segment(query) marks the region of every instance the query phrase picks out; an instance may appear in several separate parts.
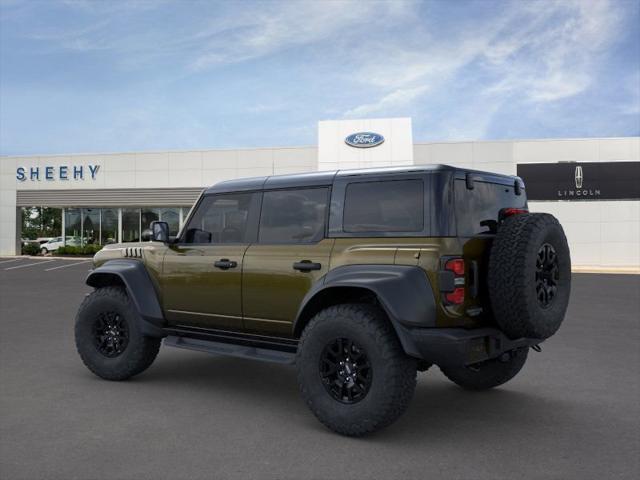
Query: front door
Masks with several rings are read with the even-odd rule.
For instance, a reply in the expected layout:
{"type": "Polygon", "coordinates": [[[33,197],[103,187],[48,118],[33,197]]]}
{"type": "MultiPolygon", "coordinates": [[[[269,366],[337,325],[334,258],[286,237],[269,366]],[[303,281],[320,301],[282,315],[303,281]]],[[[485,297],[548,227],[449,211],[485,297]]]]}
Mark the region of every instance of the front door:
{"type": "Polygon", "coordinates": [[[328,271],[331,251],[334,240],[325,238],[327,208],[329,188],[317,188],[293,189],[265,191],[263,197],[258,239],[257,243],[250,246],[244,255],[242,297],[245,328],[250,332],[286,335],[292,334],[292,325],[301,302],[313,284],[328,271]]]}
{"type": "Polygon", "coordinates": [[[180,325],[241,330],[242,326],[241,284],[244,255],[250,243],[255,240],[259,207],[259,194],[253,193],[212,194],[202,198],[184,229],[180,238],[168,251],[164,259],[162,278],[163,305],[169,325],[180,325]]]}

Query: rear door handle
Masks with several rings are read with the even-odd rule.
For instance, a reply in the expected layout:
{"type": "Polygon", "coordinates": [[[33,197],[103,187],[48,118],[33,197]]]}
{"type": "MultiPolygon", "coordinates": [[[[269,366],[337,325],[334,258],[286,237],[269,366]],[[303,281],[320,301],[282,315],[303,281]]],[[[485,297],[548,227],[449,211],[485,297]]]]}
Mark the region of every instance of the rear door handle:
{"type": "Polygon", "coordinates": [[[303,272],[316,270],[320,270],[321,268],[321,264],[319,263],[312,262],[309,260],[304,260],[302,261],[293,263],[293,268],[296,270],[303,271],[303,272]]]}
{"type": "Polygon", "coordinates": [[[214,266],[221,269],[226,270],[232,268],[236,268],[237,266],[237,262],[235,261],[231,261],[228,259],[221,259],[219,260],[214,262],[214,266]]]}

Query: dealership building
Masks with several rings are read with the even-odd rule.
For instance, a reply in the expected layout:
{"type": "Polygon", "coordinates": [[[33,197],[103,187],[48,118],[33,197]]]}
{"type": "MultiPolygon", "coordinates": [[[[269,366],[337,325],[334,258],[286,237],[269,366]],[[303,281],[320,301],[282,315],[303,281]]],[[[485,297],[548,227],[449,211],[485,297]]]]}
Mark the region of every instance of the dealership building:
{"type": "Polygon", "coordinates": [[[177,232],[203,188],[219,181],[236,178],[328,170],[375,167],[444,164],[521,176],[525,182],[531,211],[552,213],[561,221],[569,241],[574,266],[634,271],[640,269],[640,137],[414,143],[410,118],[319,121],[317,146],[272,147],[245,149],[18,156],[0,157],[0,255],[15,255],[21,253],[21,207],[60,207],[63,237],[84,243],[136,242],[152,220],[168,221],[173,235],[177,232]]]}

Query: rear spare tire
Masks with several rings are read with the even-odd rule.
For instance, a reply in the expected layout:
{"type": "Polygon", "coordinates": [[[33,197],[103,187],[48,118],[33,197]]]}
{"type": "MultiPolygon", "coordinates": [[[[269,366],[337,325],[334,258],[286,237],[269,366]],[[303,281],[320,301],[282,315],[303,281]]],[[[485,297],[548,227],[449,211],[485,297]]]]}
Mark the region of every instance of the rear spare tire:
{"type": "Polygon", "coordinates": [[[571,267],[569,247],[562,227],[554,216],[545,213],[521,214],[509,217],[500,225],[491,249],[488,276],[489,295],[495,320],[504,333],[512,339],[521,337],[546,339],[555,333],[563,321],[569,301],[571,280],[571,267]]]}

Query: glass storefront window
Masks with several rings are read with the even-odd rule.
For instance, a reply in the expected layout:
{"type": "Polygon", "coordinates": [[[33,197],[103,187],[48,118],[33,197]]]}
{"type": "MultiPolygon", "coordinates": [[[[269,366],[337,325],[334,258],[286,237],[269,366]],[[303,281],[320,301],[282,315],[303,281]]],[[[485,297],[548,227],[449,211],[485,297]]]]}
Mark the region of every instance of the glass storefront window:
{"type": "Polygon", "coordinates": [[[141,223],[143,235],[143,239],[146,232],[150,237],[151,233],[150,226],[151,222],[160,220],[160,208],[153,208],[143,207],[141,211],[141,223]]]}
{"type": "Polygon", "coordinates": [[[100,234],[100,209],[92,208],[82,208],[82,237],[81,242],[83,245],[90,244],[96,244],[100,242],[99,236],[100,234]]]}
{"type": "Polygon", "coordinates": [[[140,208],[122,208],[122,242],[136,242],[140,241],[140,208]]]}
{"type": "Polygon", "coordinates": [[[77,208],[65,209],[65,244],[72,246],[80,246],[81,242],[81,209],[77,208]]]}
{"type": "Polygon", "coordinates": [[[102,209],[101,230],[101,243],[104,245],[108,244],[117,243],[118,237],[118,209],[102,209]]]}
{"type": "Polygon", "coordinates": [[[169,233],[171,236],[175,236],[178,234],[180,225],[180,208],[161,208],[160,211],[160,220],[167,222],[169,226],[169,233]]]}

